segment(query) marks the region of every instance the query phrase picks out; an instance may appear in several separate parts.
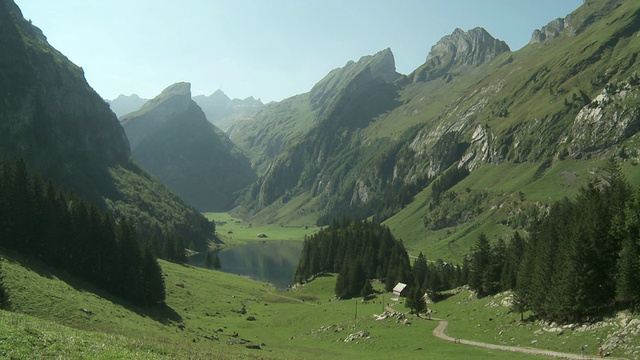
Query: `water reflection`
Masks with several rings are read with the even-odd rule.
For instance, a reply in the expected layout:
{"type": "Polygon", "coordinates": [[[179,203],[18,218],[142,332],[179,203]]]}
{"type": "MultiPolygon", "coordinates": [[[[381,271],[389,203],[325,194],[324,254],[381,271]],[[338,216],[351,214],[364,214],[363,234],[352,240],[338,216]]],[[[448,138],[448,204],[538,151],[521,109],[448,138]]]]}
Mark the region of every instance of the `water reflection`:
{"type": "MultiPolygon", "coordinates": [[[[293,284],[293,278],[297,264],[299,260],[302,247],[302,241],[263,241],[248,243],[244,245],[222,250],[218,254],[222,267],[220,270],[229,273],[249,276],[254,279],[274,284],[278,288],[283,289],[293,284]]],[[[204,267],[204,260],[205,254],[201,254],[189,258],[188,263],[197,266],[204,267]]]]}

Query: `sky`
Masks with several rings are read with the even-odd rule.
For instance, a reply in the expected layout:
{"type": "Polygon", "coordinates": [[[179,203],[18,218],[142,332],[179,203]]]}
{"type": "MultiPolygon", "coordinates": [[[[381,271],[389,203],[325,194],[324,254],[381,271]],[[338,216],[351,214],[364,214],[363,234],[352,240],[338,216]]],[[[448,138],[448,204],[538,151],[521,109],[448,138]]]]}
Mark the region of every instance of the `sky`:
{"type": "Polygon", "coordinates": [[[430,49],[437,41],[457,28],[467,30],[480,26],[515,50],[519,49],[529,42],[532,32],[559,17],[564,17],[580,6],[584,0],[267,0],[25,0],[15,0],[25,16],[42,30],[50,43],[83,69],[90,85],[105,99],[113,99],[121,94],[152,98],[174,82],[187,81],[192,84],[192,95],[209,95],[221,88],[230,98],[256,97],[265,102],[276,101],[307,92],[331,70],[343,66],[349,61],[390,48],[394,54],[398,73],[409,74],[423,63],[430,49]]]}

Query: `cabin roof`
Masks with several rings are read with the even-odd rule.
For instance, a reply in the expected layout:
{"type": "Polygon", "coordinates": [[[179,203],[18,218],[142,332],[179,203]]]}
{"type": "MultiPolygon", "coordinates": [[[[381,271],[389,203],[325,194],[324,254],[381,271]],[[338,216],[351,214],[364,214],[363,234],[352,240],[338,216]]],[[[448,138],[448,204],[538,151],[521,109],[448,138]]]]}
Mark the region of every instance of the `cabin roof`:
{"type": "Polygon", "coordinates": [[[407,284],[399,282],[393,289],[394,292],[398,292],[399,293],[403,291],[406,288],[407,284]]]}

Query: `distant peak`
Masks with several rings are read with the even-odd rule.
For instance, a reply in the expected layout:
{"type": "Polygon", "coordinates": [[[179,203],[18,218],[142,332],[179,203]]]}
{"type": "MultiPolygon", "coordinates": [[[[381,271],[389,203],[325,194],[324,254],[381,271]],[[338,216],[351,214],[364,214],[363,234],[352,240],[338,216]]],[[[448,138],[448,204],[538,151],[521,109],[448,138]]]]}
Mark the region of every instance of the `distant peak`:
{"type": "Polygon", "coordinates": [[[466,32],[457,27],[452,34],[445,36],[432,47],[430,52],[427,57],[426,61],[438,57],[449,55],[453,57],[453,63],[460,65],[464,64],[471,65],[476,65],[487,61],[504,52],[510,51],[509,46],[503,41],[496,39],[482,27],[476,27],[466,32]]]}
{"type": "Polygon", "coordinates": [[[191,84],[188,82],[179,82],[172,85],[171,85],[164,90],[162,91],[161,96],[185,96],[185,95],[191,98],[191,84]]]}
{"type": "Polygon", "coordinates": [[[450,74],[451,70],[463,66],[477,66],[488,61],[505,52],[511,51],[509,47],[504,41],[496,39],[483,28],[477,27],[466,32],[459,28],[455,29],[452,34],[445,36],[434,45],[428,55],[424,64],[413,73],[413,82],[428,81],[450,74]]]}
{"type": "Polygon", "coordinates": [[[557,18],[546,25],[539,29],[534,30],[530,40],[529,44],[539,43],[543,43],[551,40],[559,36],[568,25],[564,18],[557,18]]]}

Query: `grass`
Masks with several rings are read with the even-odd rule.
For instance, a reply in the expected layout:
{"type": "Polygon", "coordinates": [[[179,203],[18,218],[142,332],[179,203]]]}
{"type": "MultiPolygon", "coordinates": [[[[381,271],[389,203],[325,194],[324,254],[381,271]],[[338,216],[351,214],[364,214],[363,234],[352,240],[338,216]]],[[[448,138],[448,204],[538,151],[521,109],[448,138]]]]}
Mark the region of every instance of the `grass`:
{"type": "Polygon", "coordinates": [[[450,292],[448,300],[429,305],[436,313],[432,316],[448,320],[449,324],[447,332],[450,336],[501,345],[537,348],[579,354],[583,345],[586,355],[596,356],[600,346],[604,346],[610,355],[618,357],[629,357],[633,351],[637,352],[640,348],[640,342],[635,335],[620,336],[615,333],[620,330],[621,318],[613,317],[595,325],[593,330],[583,331],[584,327],[592,324],[573,324],[573,329],[566,325],[562,334],[552,329],[558,330],[560,326],[540,321],[527,320],[531,313],[525,313],[525,321],[520,321],[520,314],[511,312],[508,305],[508,300],[511,294],[505,293],[478,299],[468,291],[463,291],[454,295],[450,292]],[[631,347],[627,350],[622,349],[622,345],[631,347]],[[610,344],[617,342],[615,348],[610,344]]]}
{"type": "Polygon", "coordinates": [[[216,222],[216,231],[225,244],[230,245],[237,245],[252,241],[279,240],[303,240],[305,236],[309,236],[320,230],[314,225],[293,225],[256,223],[238,218],[228,213],[204,213],[205,217],[216,222]],[[256,236],[259,234],[265,234],[268,238],[260,238],[256,236]]]}
{"type": "MultiPolygon", "coordinates": [[[[549,167],[539,172],[540,164],[528,162],[520,163],[504,162],[499,165],[486,164],[480,167],[451,189],[464,199],[466,192],[487,192],[488,196],[482,205],[483,209],[481,214],[459,225],[434,231],[426,229],[423,223],[423,217],[429,213],[428,206],[431,200],[431,187],[426,188],[415,196],[413,201],[397,214],[385,222],[397,238],[403,239],[408,250],[413,256],[422,251],[430,260],[440,258],[448,262],[461,263],[462,257],[468,253],[480,233],[484,233],[491,239],[503,238],[508,239],[513,235],[514,228],[505,224],[514,220],[516,214],[527,206],[542,209],[565,196],[571,198],[577,195],[579,189],[591,180],[606,176],[605,170],[606,160],[584,160],[569,159],[553,161],[549,167]]],[[[640,184],[640,168],[635,161],[626,161],[621,163],[622,171],[632,185],[640,184]]],[[[518,229],[522,234],[527,235],[523,230],[518,229]]]]}
{"type": "MultiPolygon", "coordinates": [[[[117,359],[122,358],[158,359],[169,358],[255,358],[274,359],[359,358],[385,359],[392,355],[407,358],[437,357],[455,359],[480,358],[492,359],[531,358],[527,356],[462,346],[437,339],[430,335],[437,323],[410,317],[410,327],[392,320],[376,321],[371,315],[382,312],[383,300],[391,297],[388,293],[365,305],[361,300],[332,301],[335,276],[321,277],[294,291],[280,292],[267,285],[239,276],[161,261],[167,288],[167,307],[159,309],[140,308],[104,294],[98,290],[36,261],[3,250],[2,266],[6,285],[15,313],[0,311],[0,354],[6,358],[45,357],[117,359]],[[345,338],[361,331],[369,336],[346,343],[345,338]],[[246,345],[258,345],[261,349],[249,349],[246,345]],[[81,309],[88,309],[92,314],[84,313],[81,309]],[[256,321],[246,320],[251,315],[256,321]]],[[[397,305],[396,309],[404,311],[403,305],[397,305]]]]}

